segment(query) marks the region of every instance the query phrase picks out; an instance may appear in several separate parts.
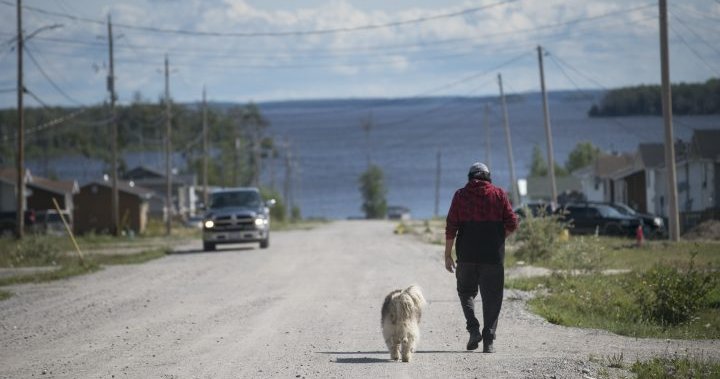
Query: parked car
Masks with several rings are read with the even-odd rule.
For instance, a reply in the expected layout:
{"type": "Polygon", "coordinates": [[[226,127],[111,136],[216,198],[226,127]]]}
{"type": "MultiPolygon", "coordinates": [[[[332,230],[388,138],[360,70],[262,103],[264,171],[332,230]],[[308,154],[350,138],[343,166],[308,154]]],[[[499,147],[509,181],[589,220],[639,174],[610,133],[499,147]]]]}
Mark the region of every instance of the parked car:
{"type": "MultiPolygon", "coordinates": [[[[8,212],[0,212],[0,236],[5,236],[14,235],[16,231],[16,211],[10,211],[8,212]]],[[[24,216],[24,220],[25,230],[30,232],[34,231],[36,220],[36,215],[35,211],[31,210],[26,210],[24,216]]]]}
{"type": "Polygon", "coordinates": [[[186,221],[184,223],[185,227],[195,229],[202,229],[203,225],[204,217],[200,215],[195,215],[197,216],[192,216],[188,217],[186,221]]]}
{"type": "Polygon", "coordinates": [[[610,205],[597,203],[571,203],[563,206],[558,210],[562,218],[571,223],[571,232],[578,234],[588,234],[595,233],[607,235],[634,236],[638,227],[642,224],[642,220],[637,217],[625,215],[610,205]]]}
{"type": "MultiPolygon", "coordinates": [[[[38,211],[36,215],[36,221],[35,230],[39,233],[55,235],[61,235],[66,233],[65,227],[61,218],[61,213],[59,213],[55,210],[45,210],[41,211],[38,211]]],[[[62,215],[72,231],[72,219],[70,213],[71,212],[63,211],[62,215]]]]}
{"type": "Polygon", "coordinates": [[[402,206],[388,206],[387,211],[387,215],[388,219],[393,220],[410,220],[411,218],[410,210],[406,207],[402,206]]]}
{"type": "Polygon", "coordinates": [[[244,187],[217,191],[211,194],[211,201],[203,222],[203,248],[207,251],[215,250],[217,244],[226,244],[259,242],[260,248],[268,248],[270,241],[270,215],[269,208],[275,204],[273,198],[267,202],[262,201],[259,189],[251,187],[244,187]]]}
{"type": "Polygon", "coordinates": [[[625,204],[621,203],[610,203],[609,205],[613,207],[623,214],[629,216],[640,218],[643,223],[643,230],[646,238],[667,238],[667,230],[665,221],[663,218],[650,214],[637,212],[637,211],[625,204]]]}

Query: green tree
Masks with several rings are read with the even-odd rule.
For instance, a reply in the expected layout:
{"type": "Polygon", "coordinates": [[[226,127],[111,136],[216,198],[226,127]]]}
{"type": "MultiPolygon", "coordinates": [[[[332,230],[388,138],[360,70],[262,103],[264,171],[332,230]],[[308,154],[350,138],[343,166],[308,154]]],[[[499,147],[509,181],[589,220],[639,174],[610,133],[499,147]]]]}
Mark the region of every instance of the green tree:
{"type": "MultiPolygon", "coordinates": [[[[544,158],[544,154],[540,147],[536,144],[533,149],[532,158],[530,166],[530,170],[529,177],[543,177],[548,176],[548,166],[544,158]]],[[[554,165],[554,172],[556,177],[568,176],[568,171],[557,163],[555,160],[554,165]]]]}
{"type": "Polygon", "coordinates": [[[573,150],[569,154],[568,159],[565,165],[566,172],[571,172],[589,165],[598,157],[600,150],[590,142],[586,141],[582,142],[579,142],[573,150]]]}
{"type": "Polygon", "coordinates": [[[360,186],[359,188],[363,198],[362,209],[368,219],[377,219],[385,217],[387,210],[387,204],[386,197],[387,191],[384,184],[383,172],[381,168],[375,165],[370,165],[366,171],[359,177],[360,186]]]}

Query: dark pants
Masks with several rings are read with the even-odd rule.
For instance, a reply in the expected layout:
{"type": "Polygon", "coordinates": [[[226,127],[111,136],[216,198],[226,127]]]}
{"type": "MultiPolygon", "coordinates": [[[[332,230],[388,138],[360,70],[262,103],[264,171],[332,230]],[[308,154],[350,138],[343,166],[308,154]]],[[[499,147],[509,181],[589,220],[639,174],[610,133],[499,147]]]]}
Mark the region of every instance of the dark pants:
{"type": "Polygon", "coordinates": [[[490,337],[494,339],[498,320],[502,304],[504,283],[504,266],[500,264],[479,264],[458,262],[456,269],[457,289],[463,312],[466,319],[466,327],[468,331],[479,330],[479,324],[474,311],[474,300],[479,290],[481,296],[484,326],[482,332],[484,338],[490,337]]]}

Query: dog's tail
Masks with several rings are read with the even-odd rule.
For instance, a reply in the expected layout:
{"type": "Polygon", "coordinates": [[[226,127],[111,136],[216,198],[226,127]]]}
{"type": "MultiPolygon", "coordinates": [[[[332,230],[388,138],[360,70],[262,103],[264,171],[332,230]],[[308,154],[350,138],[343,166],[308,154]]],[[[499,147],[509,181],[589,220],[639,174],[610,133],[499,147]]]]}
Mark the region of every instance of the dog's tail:
{"type": "Polygon", "coordinates": [[[427,304],[422,294],[421,288],[417,285],[412,285],[406,289],[402,292],[409,296],[413,301],[418,309],[422,309],[427,304]]]}

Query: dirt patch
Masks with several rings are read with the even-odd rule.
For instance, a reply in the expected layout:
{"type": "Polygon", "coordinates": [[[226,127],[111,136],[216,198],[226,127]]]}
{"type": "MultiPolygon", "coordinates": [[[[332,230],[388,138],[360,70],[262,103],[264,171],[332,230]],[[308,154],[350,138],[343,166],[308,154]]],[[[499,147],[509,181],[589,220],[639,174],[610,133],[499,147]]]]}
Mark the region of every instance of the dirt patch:
{"type": "Polygon", "coordinates": [[[690,240],[711,240],[720,241],[720,221],[716,220],[708,220],[697,225],[684,234],[683,238],[690,240]]]}

